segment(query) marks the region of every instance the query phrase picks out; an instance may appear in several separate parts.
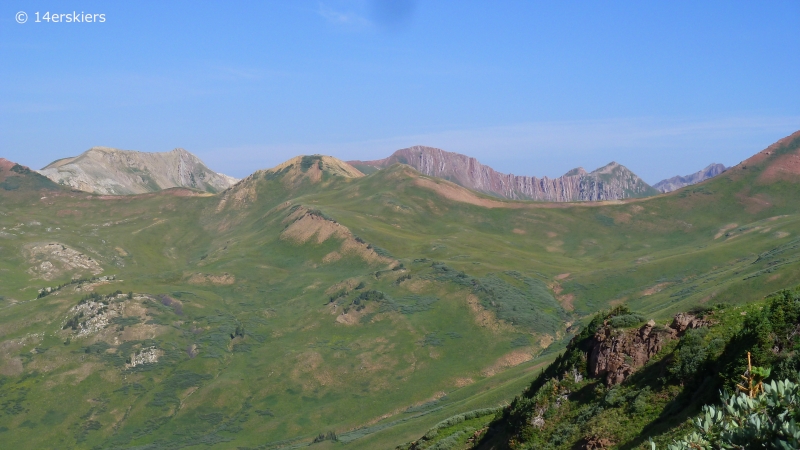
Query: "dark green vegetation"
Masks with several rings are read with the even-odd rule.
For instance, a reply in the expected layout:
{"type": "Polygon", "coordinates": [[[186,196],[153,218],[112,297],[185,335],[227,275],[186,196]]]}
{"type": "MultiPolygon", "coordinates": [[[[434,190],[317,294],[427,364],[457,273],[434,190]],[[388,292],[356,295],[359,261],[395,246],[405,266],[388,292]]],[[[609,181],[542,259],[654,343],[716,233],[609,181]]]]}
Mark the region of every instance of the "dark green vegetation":
{"type": "MultiPolygon", "coordinates": [[[[794,178],[772,177],[769,171],[786,152],[796,152],[800,139],[793,138],[759,162],[733,169],[706,183],[654,199],[586,205],[507,202],[473,193],[398,165],[365,177],[329,157],[297,158],[269,171],[259,171],[218,196],[176,189],[124,198],[90,195],[28,180],[29,175],[0,170],[0,182],[22,177],[18,189],[0,191],[0,439],[9,446],[77,448],[178,448],[207,445],[217,448],[287,448],[309,444],[322,435],[315,447],[385,448],[413,440],[442,420],[478,409],[498,407],[528,386],[537,369],[551,361],[597,312],[623,303],[645,319],[669,320],[674,313],[721,302],[731,304],[724,314],[739,314],[734,308],[800,281],[800,200],[794,178]],[[79,304],[90,292],[103,296],[89,301],[79,304]],[[40,289],[60,287],[39,299],[40,289]]],[[[686,378],[700,362],[686,359],[673,376],[686,378]]],[[[638,327],[640,318],[629,314],[617,325],[638,327]]],[[[467,418],[471,426],[492,416],[467,418]]]]}
{"type": "Polygon", "coordinates": [[[797,384],[800,359],[800,288],[778,292],[764,300],[741,306],[720,305],[694,311],[698,316],[711,323],[707,326],[686,330],[682,336],[672,340],[646,364],[621,384],[608,387],[601,380],[591,377],[586,356],[595,334],[606,326],[616,333],[636,332],[636,329],[615,328],[613,319],[624,316],[625,311],[620,309],[596,315],[555,361],[540,373],[526,390],[495,416],[493,421],[478,421],[467,428],[471,432],[480,431],[470,446],[463,428],[451,428],[448,434],[437,433],[434,439],[427,435],[416,448],[428,448],[441,439],[459,435],[458,444],[448,448],[515,449],[557,449],[586,448],[595,445],[625,449],[648,448],[651,437],[660,449],[694,431],[690,419],[698,415],[703,404],[720,404],[720,391],[734,393],[738,384],[743,384],[741,376],[747,369],[747,353],[751,352],[753,365],[773,368],[768,380],[789,380],[797,384]]]}

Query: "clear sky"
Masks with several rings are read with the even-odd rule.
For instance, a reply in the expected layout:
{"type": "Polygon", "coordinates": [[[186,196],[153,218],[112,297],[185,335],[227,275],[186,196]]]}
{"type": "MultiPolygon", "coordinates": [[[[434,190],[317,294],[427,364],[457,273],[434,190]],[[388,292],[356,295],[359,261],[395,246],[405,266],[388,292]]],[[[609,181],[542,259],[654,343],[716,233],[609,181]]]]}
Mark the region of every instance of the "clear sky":
{"type": "Polygon", "coordinates": [[[634,1],[630,2],[510,1],[186,1],[3,1],[0,5],[0,156],[37,168],[97,145],[144,151],[166,151],[180,146],[200,156],[212,169],[241,177],[299,154],[322,153],[345,159],[378,159],[400,148],[422,144],[471,155],[501,171],[527,175],[558,176],[578,165],[590,170],[616,159],[651,183],[670,176],[694,172],[715,161],[732,166],[780,138],[800,129],[800,1],[634,1]],[[105,14],[105,23],[35,23],[37,11],[41,20],[45,13],[105,14]],[[16,23],[19,11],[27,12],[27,23],[16,23]]]}

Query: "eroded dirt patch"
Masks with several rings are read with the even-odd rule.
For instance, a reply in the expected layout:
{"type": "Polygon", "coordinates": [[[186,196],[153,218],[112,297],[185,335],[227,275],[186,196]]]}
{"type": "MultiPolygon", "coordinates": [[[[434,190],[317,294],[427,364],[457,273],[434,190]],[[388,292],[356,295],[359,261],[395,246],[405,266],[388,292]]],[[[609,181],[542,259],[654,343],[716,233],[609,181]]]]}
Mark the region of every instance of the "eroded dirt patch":
{"type": "Polygon", "coordinates": [[[731,223],[731,224],[726,225],[723,227],[715,234],[714,239],[718,239],[724,235],[730,230],[734,229],[739,225],[735,223],[731,223]]]}
{"type": "Polygon", "coordinates": [[[235,276],[231,274],[227,273],[217,274],[211,274],[196,273],[189,276],[188,283],[202,285],[208,284],[215,285],[231,285],[235,283],[235,276]]]}
{"type": "Polygon", "coordinates": [[[641,295],[644,296],[648,296],[653,295],[661,291],[668,286],[672,284],[673,283],[667,282],[662,282],[648,288],[642,291],[641,295]]]}
{"type": "Polygon", "coordinates": [[[574,305],[575,295],[572,293],[562,295],[556,295],[556,298],[564,309],[568,311],[574,311],[574,305]]]}
{"type": "Polygon", "coordinates": [[[472,378],[464,377],[459,377],[461,378],[456,378],[453,383],[456,388],[459,388],[464,387],[470,385],[474,383],[474,381],[472,378]]]}
{"type": "Polygon", "coordinates": [[[20,375],[23,371],[23,365],[20,357],[13,357],[0,361],[0,374],[8,376],[15,376],[20,375]]]}
{"type": "Polygon", "coordinates": [[[502,371],[507,368],[516,366],[532,359],[532,356],[528,350],[515,350],[501,357],[493,364],[484,370],[482,374],[487,377],[490,377],[502,371]]]}
{"type": "Polygon", "coordinates": [[[343,240],[339,249],[323,257],[322,263],[331,263],[337,261],[343,257],[349,255],[358,257],[369,263],[377,263],[390,264],[396,262],[392,259],[377,254],[370,245],[355,237],[348,228],[330,219],[323,217],[321,213],[302,207],[298,207],[285,218],[282,223],[289,223],[285,230],[280,235],[281,239],[292,241],[298,244],[313,243],[320,244],[331,238],[343,240]]]}
{"type": "Polygon", "coordinates": [[[419,186],[433,191],[444,198],[455,201],[490,208],[495,208],[499,207],[506,208],[510,208],[521,207],[517,204],[503,202],[482,198],[463,188],[445,182],[439,183],[426,178],[415,178],[414,183],[419,186]]]}
{"type": "Polygon", "coordinates": [[[501,320],[497,319],[496,315],[491,311],[486,310],[480,303],[478,297],[473,294],[469,294],[466,299],[474,321],[478,325],[488,329],[495,333],[514,330],[512,326],[501,320]]]}

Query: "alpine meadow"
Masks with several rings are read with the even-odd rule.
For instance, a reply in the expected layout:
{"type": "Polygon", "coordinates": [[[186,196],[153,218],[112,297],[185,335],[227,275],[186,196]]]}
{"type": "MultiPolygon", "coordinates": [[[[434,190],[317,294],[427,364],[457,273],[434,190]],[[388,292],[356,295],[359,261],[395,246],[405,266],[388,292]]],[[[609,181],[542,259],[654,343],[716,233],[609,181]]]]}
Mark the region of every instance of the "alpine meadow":
{"type": "Polygon", "coordinates": [[[747,369],[747,351],[753,366],[772,367],[773,379],[797,379],[798,287],[800,280],[800,138],[799,131],[712,178],[664,194],[589,202],[544,202],[507,199],[472,190],[397,162],[365,174],[334,156],[300,155],[271,169],[259,170],[223,190],[181,185],[127,196],[81,191],[15,163],[0,158],[0,440],[5,448],[255,449],[502,448],[648,448],[662,448],[690,433],[703,405],[721,403],[719,390],[733,389],[747,369]],[[749,330],[766,322],[774,325],[761,341],[748,341],[749,330]]]}

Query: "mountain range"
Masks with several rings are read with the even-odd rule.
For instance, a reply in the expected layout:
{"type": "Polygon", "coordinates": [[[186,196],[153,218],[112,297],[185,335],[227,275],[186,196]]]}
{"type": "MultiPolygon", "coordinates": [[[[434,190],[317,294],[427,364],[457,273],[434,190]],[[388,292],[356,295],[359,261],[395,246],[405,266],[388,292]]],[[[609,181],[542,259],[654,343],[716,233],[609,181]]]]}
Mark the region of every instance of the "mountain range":
{"type": "Polygon", "coordinates": [[[55,182],[79,190],[100,194],[115,195],[138,194],[176,187],[186,187],[212,193],[218,192],[228,188],[238,180],[232,177],[212,171],[198,158],[186,150],[178,148],[169,152],[153,153],[121,150],[105,147],[94,147],[76,157],[65,158],[53,162],[38,172],[55,182]]]}
{"type": "MultiPolygon", "coordinates": [[[[366,173],[370,173],[397,163],[407,164],[424,174],[452,181],[466,188],[501,198],[553,202],[600,201],[651,196],[672,191],[714,177],[726,169],[722,164],[713,164],[694,174],[682,177],[678,176],[662,181],[651,187],[627,168],[614,162],[588,173],[580,166],[557,178],[522,176],[501,173],[471,157],[430,147],[415,146],[397,151],[387,158],[371,161],[349,161],[350,165],[366,173]]],[[[170,152],[152,153],[122,150],[104,147],[95,147],[78,156],[57,160],[38,171],[56,183],[87,192],[109,195],[126,195],[150,192],[177,187],[186,187],[212,193],[221,192],[239,181],[232,177],[212,171],[197,157],[183,149],[176,149],[170,152]]]]}
{"type": "Polygon", "coordinates": [[[719,175],[727,169],[723,164],[713,163],[703,169],[693,174],[682,176],[677,176],[663,180],[653,185],[653,188],[664,193],[671,192],[686,186],[696,184],[719,175]]]}
{"type": "Polygon", "coordinates": [[[657,195],[658,191],[654,189],[625,167],[614,162],[589,173],[581,167],[572,170],[557,178],[522,176],[500,173],[488,166],[482,164],[472,157],[435,148],[422,146],[415,146],[397,151],[387,158],[371,161],[348,161],[355,167],[367,172],[397,163],[407,164],[426,175],[445,179],[456,183],[469,189],[507,199],[528,200],[555,202],[591,201],[616,200],[657,195]]]}

